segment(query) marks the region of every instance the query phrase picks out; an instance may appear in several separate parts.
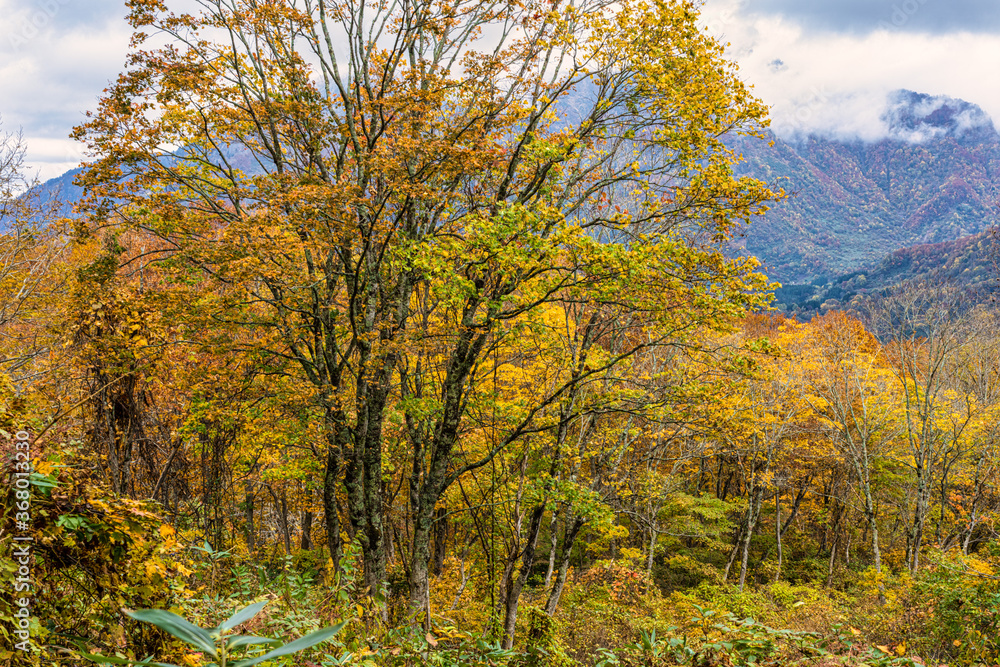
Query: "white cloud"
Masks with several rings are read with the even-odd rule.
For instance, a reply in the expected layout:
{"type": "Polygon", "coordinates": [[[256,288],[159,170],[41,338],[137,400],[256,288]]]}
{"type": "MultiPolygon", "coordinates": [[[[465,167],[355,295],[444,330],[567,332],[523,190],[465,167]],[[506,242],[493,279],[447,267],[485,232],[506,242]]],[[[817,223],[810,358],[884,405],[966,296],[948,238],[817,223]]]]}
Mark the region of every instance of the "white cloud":
{"type": "Polygon", "coordinates": [[[706,0],[703,10],[705,26],[714,35],[730,43],[728,53],[739,65],[742,78],[754,86],[755,93],[772,108],[773,129],[782,137],[808,133],[872,139],[887,135],[888,130],[881,118],[888,92],[902,88],[933,95],[947,95],[979,105],[992,117],[1000,120],[1000,90],[993,83],[1000,68],[1000,34],[964,33],[933,34],[880,29],[866,34],[808,30],[799,23],[777,14],[756,15],[748,11],[746,3],[738,0],[706,0]]]}
{"type": "Polygon", "coordinates": [[[7,130],[22,129],[27,147],[27,161],[32,173],[43,179],[54,177],[77,165],[83,157],[82,148],[67,137],[73,126],[83,121],[85,110],[94,109],[100,93],[123,66],[131,33],[123,18],[125,10],[121,0],[0,0],[0,14],[5,18],[0,24],[0,88],[0,115],[7,130]]]}

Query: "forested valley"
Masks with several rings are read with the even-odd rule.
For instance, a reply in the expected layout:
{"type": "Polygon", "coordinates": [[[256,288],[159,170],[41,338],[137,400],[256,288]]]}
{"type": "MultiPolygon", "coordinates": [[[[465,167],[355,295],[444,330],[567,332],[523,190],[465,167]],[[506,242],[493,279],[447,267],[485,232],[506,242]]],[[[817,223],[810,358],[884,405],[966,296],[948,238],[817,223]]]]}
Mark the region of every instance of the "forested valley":
{"type": "Polygon", "coordinates": [[[133,42],[128,65],[74,133],[90,152],[74,213],[31,189],[17,132],[0,136],[0,426],[7,485],[0,538],[2,665],[353,666],[467,665],[496,666],[987,665],[1000,657],[1000,314],[988,295],[944,279],[909,280],[801,322],[771,308],[775,284],[754,257],[733,254],[734,243],[786,192],[740,172],[730,139],[767,142],[767,110],[699,25],[696,4],[672,0],[446,0],[436,3],[305,0],[200,0],[198,13],[173,13],[165,0],[129,0],[133,42]]]}

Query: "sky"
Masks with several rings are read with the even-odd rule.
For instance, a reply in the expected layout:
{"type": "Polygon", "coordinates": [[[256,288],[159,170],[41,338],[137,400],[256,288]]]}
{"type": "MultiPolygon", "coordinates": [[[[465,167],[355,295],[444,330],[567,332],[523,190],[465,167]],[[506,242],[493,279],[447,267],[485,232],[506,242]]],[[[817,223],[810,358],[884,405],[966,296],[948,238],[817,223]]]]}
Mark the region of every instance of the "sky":
{"type": "Polygon", "coordinates": [[[882,117],[888,93],[901,89],[962,99],[978,105],[1000,126],[1000,0],[705,0],[702,15],[708,32],[729,45],[728,54],[739,66],[742,79],[753,85],[757,96],[771,106],[772,128],[785,138],[808,134],[876,140],[888,132],[882,117]]]}
{"type": "MultiPolygon", "coordinates": [[[[814,133],[845,138],[879,139],[887,131],[881,118],[888,93],[901,88],[964,99],[978,105],[1000,124],[1000,0],[704,0],[702,18],[705,29],[728,45],[728,56],[739,65],[742,77],[772,109],[773,127],[780,136],[791,137],[814,133]]],[[[0,121],[5,131],[23,131],[31,173],[45,180],[76,166],[85,157],[82,147],[68,138],[71,128],[85,120],[85,111],[95,109],[100,94],[124,66],[131,31],[124,21],[124,0],[0,0],[0,121]]]]}

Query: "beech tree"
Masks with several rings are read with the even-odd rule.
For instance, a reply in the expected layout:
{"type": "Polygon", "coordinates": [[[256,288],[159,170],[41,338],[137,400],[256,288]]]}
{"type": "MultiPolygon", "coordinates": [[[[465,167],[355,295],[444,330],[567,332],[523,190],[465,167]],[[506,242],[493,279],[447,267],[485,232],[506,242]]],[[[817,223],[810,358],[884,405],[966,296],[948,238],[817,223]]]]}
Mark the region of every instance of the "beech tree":
{"type": "Polygon", "coordinates": [[[556,449],[572,423],[588,410],[614,410],[614,397],[598,408],[578,399],[581,385],[604,381],[640,351],[661,346],[697,346],[700,331],[725,329],[759,300],[766,283],[753,259],[732,259],[722,252],[734,232],[780,194],[731,170],[737,158],[722,142],[727,135],[760,132],[766,109],[743,86],[717,44],[699,30],[694,2],[676,1],[445,0],[437,3],[310,0],[199,0],[199,14],[171,13],[165,0],[129,0],[129,19],[136,31],[128,66],[75,136],[87,142],[93,158],[82,182],[91,192],[89,232],[103,225],[125,225],[161,237],[164,249],[133,260],[166,262],[197,274],[212,289],[197,305],[255,332],[240,344],[255,349],[263,368],[308,382],[323,420],[324,442],[312,449],[325,465],[323,489],[327,544],[336,563],[342,544],[337,498],[343,492],[350,531],[362,546],[365,582],[374,594],[385,579],[387,539],[384,510],[385,456],[405,445],[411,533],[408,570],[412,609],[424,608],[435,509],[450,485],[531,434],[547,434],[556,449]],[[510,411],[489,443],[470,437],[470,409],[504,404],[523,387],[512,370],[546,369],[529,399],[510,411]],[[552,312],[573,308],[572,354],[552,355],[547,368],[525,351],[524,338],[552,329],[552,312]],[[400,413],[404,428],[387,437],[387,417],[400,413]]]}

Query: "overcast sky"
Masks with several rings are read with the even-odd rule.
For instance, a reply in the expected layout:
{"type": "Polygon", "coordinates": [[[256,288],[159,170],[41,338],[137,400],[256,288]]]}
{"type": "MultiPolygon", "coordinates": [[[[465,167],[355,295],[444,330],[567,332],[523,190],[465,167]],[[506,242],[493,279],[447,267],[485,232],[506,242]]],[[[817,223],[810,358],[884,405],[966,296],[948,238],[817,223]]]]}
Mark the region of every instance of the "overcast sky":
{"type": "Polygon", "coordinates": [[[902,88],[932,95],[946,95],[978,104],[996,121],[1000,121],[1000,0],[706,0],[702,16],[709,32],[730,44],[729,54],[739,65],[743,79],[753,84],[756,94],[772,107],[773,128],[781,135],[812,133],[876,139],[886,131],[880,119],[888,92],[902,88]]]}
{"type": "MultiPolygon", "coordinates": [[[[781,135],[816,132],[874,139],[884,130],[880,118],[887,93],[900,88],[960,98],[978,104],[995,119],[1000,120],[1000,0],[704,0],[703,17],[707,31],[730,43],[730,56],[739,63],[743,78],[754,85],[756,94],[772,107],[775,128],[781,135]]],[[[55,176],[80,163],[82,152],[67,136],[123,66],[130,34],[124,20],[124,0],[0,0],[0,116],[7,131],[22,128],[28,145],[28,160],[43,179],[55,176]]]]}

